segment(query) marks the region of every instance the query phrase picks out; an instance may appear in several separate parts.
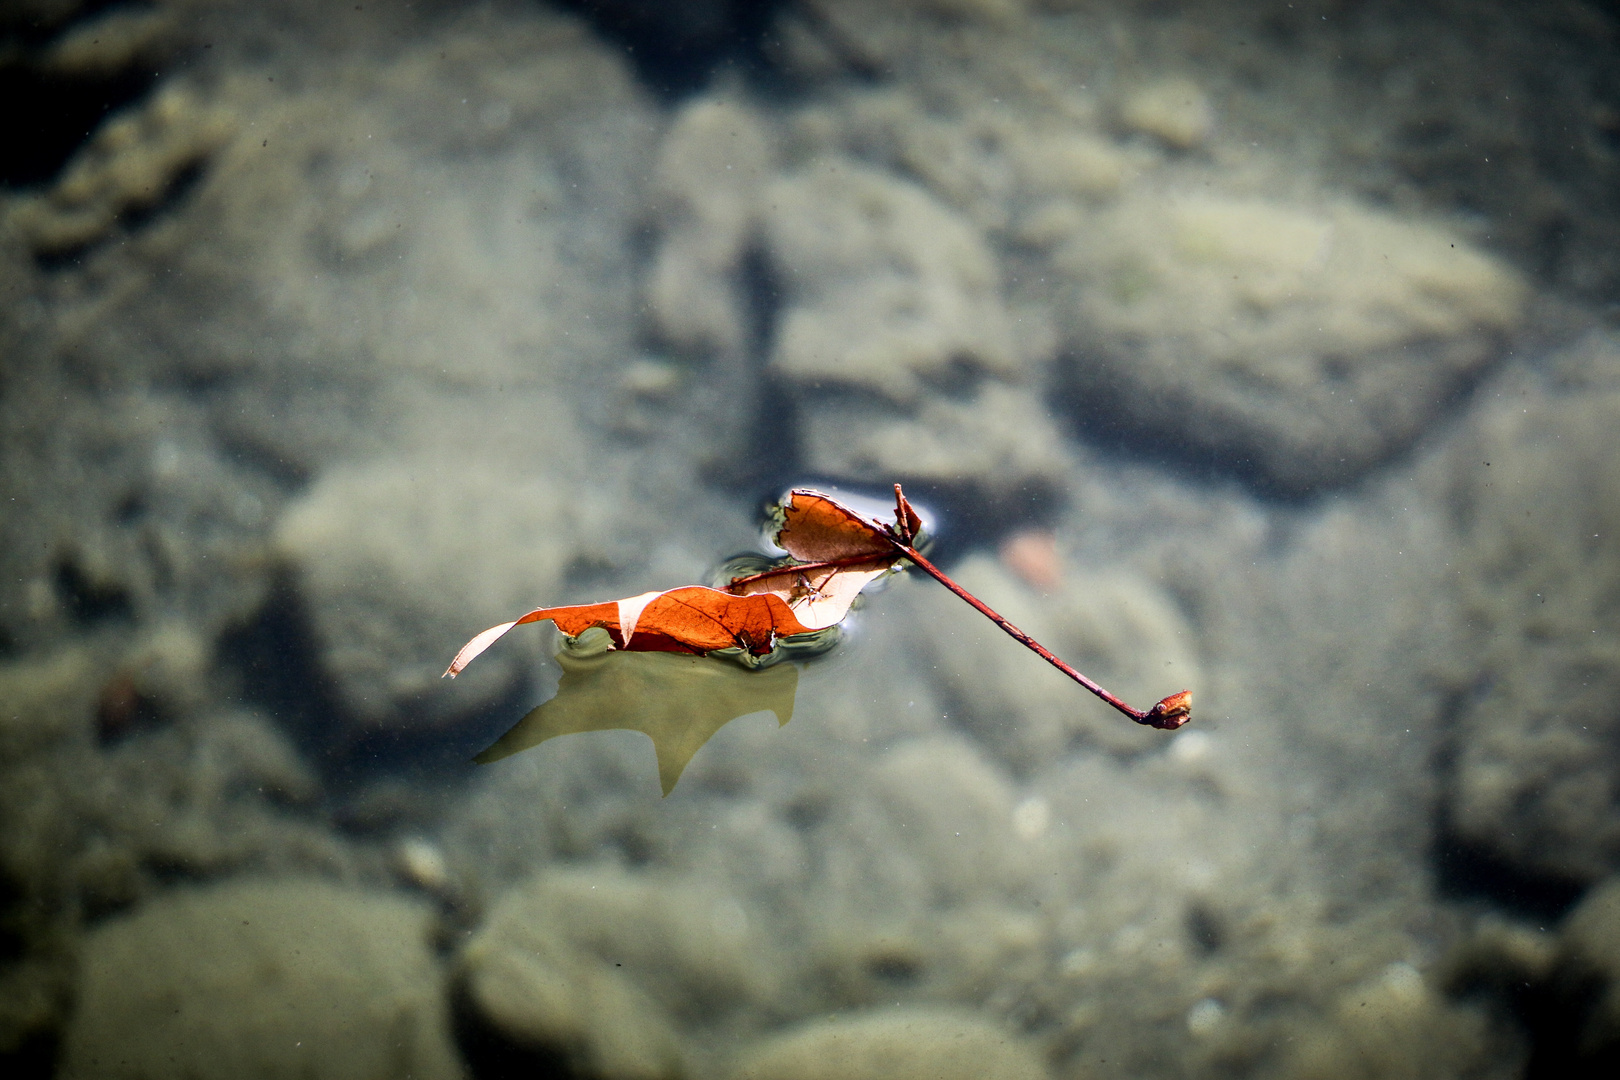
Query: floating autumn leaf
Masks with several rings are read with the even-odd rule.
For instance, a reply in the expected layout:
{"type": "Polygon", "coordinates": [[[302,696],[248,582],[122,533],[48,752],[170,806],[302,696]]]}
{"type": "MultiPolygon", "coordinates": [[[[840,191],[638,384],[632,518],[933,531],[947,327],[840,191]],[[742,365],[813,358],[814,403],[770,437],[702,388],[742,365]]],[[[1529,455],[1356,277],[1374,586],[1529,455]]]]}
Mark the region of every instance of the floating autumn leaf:
{"type": "Polygon", "coordinates": [[[758,672],[693,654],[615,651],[580,657],[563,651],[557,658],[563,670],[556,696],[534,709],[475,760],[478,764],[496,761],[561,735],[615,729],[641,731],[652,739],[663,793],[668,796],[696,751],[730,720],[758,712],[772,712],[782,726],[792,718],[799,672],[793,664],[782,664],[758,672]]]}
{"type": "MultiPolygon", "coordinates": [[[[734,579],[725,591],[693,585],[604,603],[537,609],[478,634],[457,654],[444,674],[454,677],[494,642],[520,624],[549,620],[570,637],[597,626],[610,632],[614,648],[623,650],[707,653],[736,647],[757,658],[771,652],[779,638],[819,631],[843,621],[860,590],[908,556],[894,547],[879,525],[818,492],[798,488],[784,497],[774,541],[793,557],[786,565],[734,579]]],[[[913,510],[913,535],[920,523],[913,510]]]]}
{"type": "MultiPolygon", "coordinates": [[[[596,604],[540,608],[478,634],[456,655],[445,674],[452,677],[515,626],[548,619],[572,639],[594,628],[607,633],[609,649],[625,652],[706,654],[734,649],[751,658],[771,657],[781,639],[818,632],[842,622],[862,588],[907,562],[930,575],[1014,638],[1092,693],[1140,724],[1174,731],[1190,720],[1191,696],[1187,690],[1168,696],[1146,711],[1132,707],[1074,669],[949,578],[916,549],[923,522],[896,483],[893,523],[865,516],[826,493],[794,488],[781,501],[773,540],[790,558],[763,571],[733,578],[725,589],[689,586],[596,604]]],[[[665,768],[666,746],[690,747],[683,757],[671,750],[675,778],[695,750],[730,717],[715,722],[716,713],[703,713],[687,732],[665,722],[653,736],[667,793],[674,781],[665,768]]],[[[525,746],[564,732],[547,727],[548,732],[525,746]]],[[[648,728],[617,722],[600,726],[648,728]]],[[[556,719],[569,731],[596,729],[570,726],[556,719]]],[[[506,738],[479,760],[505,745],[506,738]]]]}

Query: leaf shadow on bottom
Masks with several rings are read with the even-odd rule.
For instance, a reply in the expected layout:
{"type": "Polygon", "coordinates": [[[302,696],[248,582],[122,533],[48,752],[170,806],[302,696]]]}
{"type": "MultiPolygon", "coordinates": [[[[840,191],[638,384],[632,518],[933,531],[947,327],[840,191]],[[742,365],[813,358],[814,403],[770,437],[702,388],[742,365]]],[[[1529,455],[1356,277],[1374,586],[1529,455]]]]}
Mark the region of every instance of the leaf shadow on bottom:
{"type": "Polygon", "coordinates": [[[667,796],[698,749],[731,720],[762,711],[772,712],[782,726],[792,718],[799,673],[795,664],[783,663],[752,671],[724,659],[666,652],[628,652],[615,650],[592,656],[557,655],[563,670],[556,696],[532,710],[473,761],[480,764],[494,762],[564,734],[619,729],[642,731],[653,740],[663,794],[667,796]]]}

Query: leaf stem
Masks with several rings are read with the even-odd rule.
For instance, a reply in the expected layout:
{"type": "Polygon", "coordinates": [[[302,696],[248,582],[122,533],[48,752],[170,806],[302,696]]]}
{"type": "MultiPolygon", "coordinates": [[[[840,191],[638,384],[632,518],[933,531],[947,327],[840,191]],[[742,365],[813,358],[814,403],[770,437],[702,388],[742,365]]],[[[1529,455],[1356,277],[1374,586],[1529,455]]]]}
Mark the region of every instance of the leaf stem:
{"type": "Polygon", "coordinates": [[[1165,730],[1175,730],[1190,720],[1191,692],[1185,690],[1165,698],[1146,711],[1134,708],[1064,661],[958,584],[915,549],[910,542],[914,538],[916,515],[904,498],[900,485],[896,483],[897,525],[886,530],[885,539],[904,557],[988,618],[1010,636],[1099,698],[1137,723],[1165,730]]]}
{"type": "Polygon", "coordinates": [[[879,554],[865,553],[859,555],[830,560],[807,562],[793,562],[763,571],[730,579],[726,586],[727,591],[738,593],[743,586],[771,578],[805,573],[825,569],[839,569],[869,564],[882,560],[886,561],[890,557],[879,554]]]}

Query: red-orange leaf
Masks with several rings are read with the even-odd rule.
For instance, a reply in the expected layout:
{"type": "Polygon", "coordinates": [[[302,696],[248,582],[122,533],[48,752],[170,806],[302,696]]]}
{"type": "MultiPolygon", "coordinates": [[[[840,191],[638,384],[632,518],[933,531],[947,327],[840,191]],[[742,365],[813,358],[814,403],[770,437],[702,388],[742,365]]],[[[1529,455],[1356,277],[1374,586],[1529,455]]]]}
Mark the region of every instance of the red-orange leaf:
{"type": "Polygon", "coordinates": [[[468,642],[456,656],[444,674],[454,677],[482,652],[516,625],[551,619],[562,632],[574,637],[595,626],[608,630],[616,648],[632,651],[659,651],[703,653],[736,646],[758,656],[770,652],[777,637],[810,632],[813,628],[801,624],[783,598],[773,593],[741,596],[700,586],[689,586],[596,604],[534,609],[513,621],[487,629],[468,642]]]}

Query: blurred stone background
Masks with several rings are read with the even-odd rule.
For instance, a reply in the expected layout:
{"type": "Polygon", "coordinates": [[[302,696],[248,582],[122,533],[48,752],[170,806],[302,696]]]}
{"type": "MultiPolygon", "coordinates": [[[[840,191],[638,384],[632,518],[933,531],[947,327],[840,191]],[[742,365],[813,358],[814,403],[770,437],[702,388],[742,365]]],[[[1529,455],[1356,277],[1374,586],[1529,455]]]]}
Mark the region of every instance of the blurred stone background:
{"type": "Polygon", "coordinates": [[[1163,3],[1095,0],[576,0],[570,3],[9,0],[0,11],[0,1056],[12,1075],[761,1077],[1607,1077],[1620,1057],[1620,326],[1620,15],[1610,3],[1163,3]],[[556,686],[550,634],[516,633],[453,685],[437,676],[468,635],[537,604],[598,600],[696,581],[758,540],[762,504],[797,481],[880,493],[897,480],[938,515],[937,556],[965,584],[1100,682],[1141,703],[1191,687],[1196,721],[1171,737],[1123,723],[927,580],[898,580],[859,611],[838,650],[805,665],[791,725],[752,715],[720,731],[665,800],[640,734],[578,734],[484,768],[466,761],[556,686]]]}

